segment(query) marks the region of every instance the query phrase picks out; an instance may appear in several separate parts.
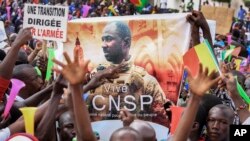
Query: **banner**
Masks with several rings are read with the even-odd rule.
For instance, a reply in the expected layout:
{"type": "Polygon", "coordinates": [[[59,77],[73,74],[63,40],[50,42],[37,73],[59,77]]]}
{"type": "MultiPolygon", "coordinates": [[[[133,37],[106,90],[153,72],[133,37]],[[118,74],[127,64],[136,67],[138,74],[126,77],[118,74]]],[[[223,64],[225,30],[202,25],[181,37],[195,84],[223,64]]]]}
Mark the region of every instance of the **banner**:
{"type": "Polygon", "coordinates": [[[69,7],[55,6],[42,5],[34,4],[25,4],[24,11],[24,20],[23,24],[24,28],[29,27],[34,27],[34,29],[32,32],[34,38],[48,40],[56,41],[60,41],[62,42],[66,41],[67,29],[68,8],[69,7]]]}
{"type": "MultiPolygon", "coordinates": [[[[216,21],[212,20],[206,20],[208,24],[210,31],[213,43],[215,42],[216,30],[216,21]]],[[[204,41],[203,34],[202,30],[200,28],[199,32],[200,34],[200,42],[203,42],[204,41]]]]}
{"type": "Polygon", "coordinates": [[[225,35],[230,32],[230,30],[232,22],[234,15],[235,10],[230,8],[222,7],[204,6],[202,6],[201,10],[205,17],[207,19],[211,20],[215,20],[216,22],[216,33],[219,34],[225,35]]]}
{"type": "Polygon", "coordinates": [[[0,42],[6,40],[7,38],[4,25],[3,21],[0,21],[0,42]]]}
{"type": "Polygon", "coordinates": [[[128,52],[130,59],[126,60],[128,67],[120,74],[118,78],[107,81],[102,85],[84,95],[88,105],[92,121],[97,121],[111,119],[117,119],[122,108],[126,109],[132,113],[136,114],[137,118],[168,126],[161,121],[166,120],[166,116],[158,110],[164,110],[162,105],[166,103],[165,99],[169,99],[176,103],[178,98],[181,78],[182,78],[183,66],[182,56],[189,49],[190,35],[190,25],[186,20],[186,14],[164,14],[158,15],[153,15],[127,16],[121,17],[89,18],[82,20],[75,20],[68,23],[67,41],[63,46],[65,51],[73,58],[73,53],[80,50],[80,59],[88,59],[91,63],[88,67],[91,72],[99,71],[105,69],[109,66],[114,65],[113,61],[123,57],[123,55],[112,54],[111,49],[119,54],[128,52]],[[131,34],[131,43],[127,35],[130,30],[131,34]],[[130,27],[127,29],[123,24],[127,25],[130,27]]]}

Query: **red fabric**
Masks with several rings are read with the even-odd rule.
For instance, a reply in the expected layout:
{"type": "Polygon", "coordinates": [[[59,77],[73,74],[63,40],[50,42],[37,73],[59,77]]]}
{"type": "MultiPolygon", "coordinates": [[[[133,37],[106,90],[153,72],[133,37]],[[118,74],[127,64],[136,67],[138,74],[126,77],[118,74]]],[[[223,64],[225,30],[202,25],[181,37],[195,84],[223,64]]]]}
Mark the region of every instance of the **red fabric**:
{"type": "Polygon", "coordinates": [[[5,92],[7,89],[9,85],[10,81],[10,80],[5,79],[0,76],[0,101],[4,100],[3,99],[3,95],[4,97],[5,92]]]}
{"type": "Polygon", "coordinates": [[[205,141],[205,138],[200,137],[198,140],[199,141],[205,141]]]}
{"type": "Polygon", "coordinates": [[[189,51],[184,54],[183,58],[184,66],[188,67],[191,72],[191,74],[193,77],[197,75],[199,71],[199,62],[200,62],[197,54],[194,48],[194,47],[190,49],[189,50],[189,51]]]}

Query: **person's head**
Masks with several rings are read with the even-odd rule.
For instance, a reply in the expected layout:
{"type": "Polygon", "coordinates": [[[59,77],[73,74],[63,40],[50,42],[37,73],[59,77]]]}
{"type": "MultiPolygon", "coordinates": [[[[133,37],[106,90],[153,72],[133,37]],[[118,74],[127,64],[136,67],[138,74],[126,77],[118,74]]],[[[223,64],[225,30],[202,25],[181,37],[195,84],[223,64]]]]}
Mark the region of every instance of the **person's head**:
{"type": "Polygon", "coordinates": [[[134,120],[130,125],[130,127],[134,129],[140,133],[142,135],[143,141],[156,141],[156,134],[154,129],[148,122],[140,120],[134,120]]]}
{"type": "Polygon", "coordinates": [[[63,113],[59,116],[58,123],[59,124],[57,130],[61,141],[72,141],[72,140],[76,135],[76,133],[73,119],[71,114],[70,111],[67,111],[63,113]]]}
{"type": "Polygon", "coordinates": [[[105,58],[107,59],[107,61],[117,64],[121,63],[124,59],[127,60],[129,59],[129,51],[131,43],[131,33],[129,28],[128,25],[122,22],[118,21],[114,22],[112,22],[107,24],[104,29],[103,31],[102,38],[102,46],[105,58]]]}
{"type": "Polygon", "coordinates": [[[233,29],[232,34],[232,39],[236,41],[240,38],[240,33],[239,29],[233,29]]]}
{"type": "Polygon", "coordinates": [[[242,7],[244,6],[240,5],[240,9],[244,8],[242,7]]]}
{"type": "Polygon", "coordinates": [[[94,11],[90,13],[89,17],[97,17],[98,16],[96,12],[94,12],[94,11]]]}
{"type": "Polygon", "coordinates": [[[209,110],[213,107],[217,105],[222,104],[222,100],[214,95],[210,94],[205,94],[202,98],[197,112],[195,120],[193,124],[189,138],[196,140],[201,136],[202,130],[203,128],[206,124],[206,119],[208,115],[209,110]]]}
{"type": "Polygon", "coordinates": [[[25,99],[26,98],[39,91],[43,85],[43,81],[42,79],[37,73],[35,69],[32,65],[28,64],[23,64],[15,66],[13,70],[13,74],[12,78],[15,78],[20,80],[24,82],[26,86],[20,91],[20,96],[25,99]]]}
{"type": "Polygon", "coordinates": [[[234,118],[234,111],[227,106],[222,104],[220,104],[215,106],[209,111],[209,113],[207,119],[207,134],[210,140],[211,141],[223,141],[228,140],[229,136],[229,128],[230,124],[233,124],[234,118]]]}
{"type": "Polygon", "coordinates": [[[28,64],[28,57],[27,53],[23,50],[21,50],[23,49],[19,50],[17,59],[15,65],[26,64],[28,64]]]}
{"type": "Polygon", "coordinates": [[[122,128],[121,128],[112,133],[111,138],[110,136],[110,141],[142,141],[142,137],[141,134],[134,129],[130,127],[124,127],[122,128]]]}

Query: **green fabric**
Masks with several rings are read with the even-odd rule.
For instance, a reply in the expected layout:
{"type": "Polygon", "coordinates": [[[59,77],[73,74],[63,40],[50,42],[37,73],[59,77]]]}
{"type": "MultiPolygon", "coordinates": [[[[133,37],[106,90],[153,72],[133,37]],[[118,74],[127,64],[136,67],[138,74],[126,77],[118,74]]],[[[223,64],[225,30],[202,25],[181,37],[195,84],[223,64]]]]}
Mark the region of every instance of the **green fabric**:
{"type": "Polygon", "coordinates": [[[39,68],[37,66],[35,67],[36,73],[40,76],[42,76],[42,74],[39,68]]]}
{"type": "Polygon", "coordinates": [[[239,83],[236,77],[237,85],[237,89],[240,95],[244,100],[247,104],[250,104],[250,99],[242,87],[239,83]]]}
{"type": "Polygon", "coordinates": [[[48,63],[47,67],[46,76],[45,80],[49,81],[50,80],[52,71],[53,65],[54,64],[52,60],[55,56],[55,52],[53,48],[48,48],[48,63]]]}

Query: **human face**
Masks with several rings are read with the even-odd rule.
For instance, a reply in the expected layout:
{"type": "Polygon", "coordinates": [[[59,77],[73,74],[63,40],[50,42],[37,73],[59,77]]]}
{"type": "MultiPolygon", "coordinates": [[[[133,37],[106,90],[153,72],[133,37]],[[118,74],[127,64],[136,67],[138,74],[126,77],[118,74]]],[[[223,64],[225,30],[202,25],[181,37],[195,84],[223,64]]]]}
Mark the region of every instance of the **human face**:
{"type": "Polygon", "coordinates": [[[118,64],[122,62],[122,61],[125,57],[124,42],[122,38],[119,35],[116,29],[116,26],[113,22],[112,24],[107,25],[104,29],[102,37],[102,46],[105,58],[109,61],[115,64],[118,64]]]}
{"type": "Polygon", "coordinates": [[[26,87],[28,84],[29,89],[30,87],[30,91],[31,93],[35,93],[37,92],[41,89],[43,85],[43,81],[41,77],[42,76],[39,76],[36,72],[34,68],[30,68],[26,70],[26,75],[28,79],[25,81],[26,87]]]}
{"type": "Polygon", "coordinates": [[[70,114],[68,112],[64,114],[63,114],[59,122],[60,127],[59,128],[59,132],[61,141],[72,141],[72,140],[76,135],[74,127],[74,123],[72,118],[70,114]]]}
{"type": "Polygon", "coordinates": [[[223,141],[227,139],[229,135],[229,129],[230,121],[229,117],[220,109],[218,108],[214,108],[209,111],[209,113],[207,123],[208,135],[210,140],[213,141],[223,141]]]}

